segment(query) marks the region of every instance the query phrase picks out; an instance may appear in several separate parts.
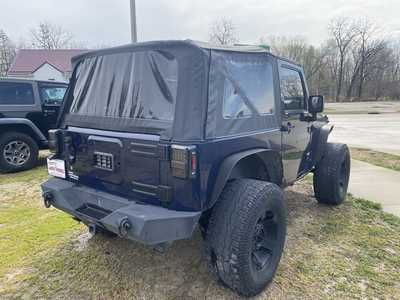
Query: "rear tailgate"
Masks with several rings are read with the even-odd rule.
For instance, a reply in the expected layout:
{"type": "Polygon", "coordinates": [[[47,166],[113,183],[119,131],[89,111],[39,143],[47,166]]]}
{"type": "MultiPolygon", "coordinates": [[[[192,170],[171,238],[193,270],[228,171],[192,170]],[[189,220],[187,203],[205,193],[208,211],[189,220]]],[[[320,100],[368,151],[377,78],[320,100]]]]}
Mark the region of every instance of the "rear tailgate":
{"type": "Polygon", "coordinates": [[[91,187],[146,203],[150,203],[159,205],[164,202],[169,202],[171,197],[171,188],[165,184],[168,176],[162,176],[163,172],[168,170],[168,145],[161,143],[159,135],[127,133],[71,127],[64,133],[65,151],[68,179],[91,187]]]}

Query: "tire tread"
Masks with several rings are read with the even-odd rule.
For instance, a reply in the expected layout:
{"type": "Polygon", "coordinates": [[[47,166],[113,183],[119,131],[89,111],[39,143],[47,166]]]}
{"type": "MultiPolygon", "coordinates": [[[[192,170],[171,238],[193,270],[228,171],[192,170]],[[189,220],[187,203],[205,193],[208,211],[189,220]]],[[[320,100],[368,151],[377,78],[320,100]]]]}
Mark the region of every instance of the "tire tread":
{"type": "Polygon", "coordinates": [[[33,138],[26,134],[21,132],[16,131],[14,132],[7,132],[0,135],[0,173],[5,173],[16,172],[31,169],[36,165],[38,157],[38,153],[39,149],[37,143],[33,138]],[[2,158],[3,152],[3,146],[7,143],[14,139],[20,139],[27,143],[31,148],[31,154],[30,158],[27,163],[21,166],[16,167],[9,164],[2,158]]]}
{"type": "Polygon", "coordinates": [[[247,243],[246,239],[252,238],[246,230],[252,211],[257,206],[257,202],[271,196],[279,197],[283,205],[283,194],[281,189],[277,185],[270,183],[256,180],[246,179],[239,179],[228,183],[214,209],[209,222],[207,236],[207,243],[208,263],[210,271],[213,277],[219,279],[226,285],[241,294],[247,296],[255,295],[265,288],[265,284],[254,287],[249,280],[249,269],[241,263],[246,260],[247,252],[242,245],[247,243]]]}
{"type": "MultiPolygon", "coordinates": [[[[324,155],[321,160],[316,167],[313,178],[313,184],[315,196],[318,202],[330,205],[338,205],[342,203],[345,198],[341,197],[338,191],[337,187],[337,183],[339,179],[339,175],[340,171],[341,163],[346,158],[345,156],[349,155],[349,151],[347,145],[339,143],[327,143],[324,155]]],[[[350,164],[348,167],[350,168],[350,164]]]]}

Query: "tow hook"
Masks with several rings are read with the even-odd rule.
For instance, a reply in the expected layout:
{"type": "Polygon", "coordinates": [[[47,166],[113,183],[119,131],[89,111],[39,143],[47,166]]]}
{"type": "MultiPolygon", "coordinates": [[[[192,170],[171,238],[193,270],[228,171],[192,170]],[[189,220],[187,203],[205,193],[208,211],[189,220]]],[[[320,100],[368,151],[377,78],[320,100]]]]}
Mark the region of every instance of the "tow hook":
{"type": "Polygon", "coordinates": [[[54,199],[54,197],[52,193],[50,192],[47,192],[43,193],[44,205],[46,208],[50,208],[52,203],[54,199]]]}
{"type": "Polygon", "coordinates": [[[127,217],[124,218],[120,220],[118,230],[118,235],[121,237],[126,237],[129,231],[132,227],[132,225],[127,217]]]}

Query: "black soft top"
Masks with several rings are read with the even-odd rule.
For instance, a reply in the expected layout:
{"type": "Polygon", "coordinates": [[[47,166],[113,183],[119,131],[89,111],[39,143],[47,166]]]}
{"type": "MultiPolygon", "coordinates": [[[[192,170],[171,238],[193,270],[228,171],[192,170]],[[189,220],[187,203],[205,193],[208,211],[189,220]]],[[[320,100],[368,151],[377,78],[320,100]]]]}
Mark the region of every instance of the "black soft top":
{"type": "Polygon", "coordinates": [[[160,134],[162,138],[168,139],[183,140],[201,139],[204,135],[202,123],[205,119],[208,90],[208,73],[210,50],[200,47],[191,41],[153,41],[127,45],[88,52],[77,56],[72,59],[74,70],[71,80],[70,90],[60,120],[62,126],[74,126],[109,130],[160,134]],[[132,97],[149,101],[159,98],[161,107],[152,105],[151,109],[174,109],[174,115],[173,120],[166,120],[156,117],[150,120],[149,116],[142,117],[137,115],[136,104],[129,106],[132,97]],[[172,74],[165,63],[165,59],[155,57],[161,55],[143,55],[143,53],[160,53],[167,61],[170,54],[177,63],[176,78],[179,78],[177,88],[168,88],[168,74],[172,74]],[[77,108],[75,113],[73,109],[80,100],[76,98],[87,98],[83,102],[104,102],[110,108],[99,116],[97,111],[90,111],[93,106],[84,103],[82,107],[90,113],[80,112],[84,109],[77,108]],[[136,69],[144,77],[140,78],[141,87],[137,87],[138,83],[133,82],[127,69],[132,65],[132,58],[136,69]],[[122,107],[118,103],[121,96],[129,98],[122,107]],[[174,108],[168,107],[167,102],[172,102],[169,95],[172,91],[173,95],[174,108]],[[144,97],[136,97],[137,93],[146,93],[144,97]],[[112,95],[103,101],[104,95],[112,95]],[[114,64],[109,64],[112,59],[114,64]]]}
{"type": "Polygon", "coordinates": [[[143,50],[150,49],[163,48],[168,47],[168,48],[176,46],[177,47],[185,46],[197,48],[198,50],[202,49],[207,50],[215,50],[235,52],[250,53],[267,53],[275,58],[283,60],[288,62],[292,64],[298,65],[297,63],[289,59],[275,55],[271,53],[268,46],[239,44],[233,45],[217,45],[206,42],[187,39],[188,40],[177,40],[155,41],[144,42],[128,44],[120,46],[103,49],[96,50],[83,53],[72,58],[73,63],[85,58],[90,57],[109,54],[141,49],[143,50]]]}
{"type": "Polygon", "coordinates": [[[211,44],[210,43],[192,40],[168,40],[166,41],[154,41],[135,43],[114,47],[103,49],[96,50],[83,53],[72,58],[72,62],[74,63],[82,59],[89,57],[105,55],[114,53],[118,53],[135,50],[136,51],[152,49],[163,48],[180,47],[184,46],[198,48],[196,49],[214,50],[229,51],[249,53],[255,52],[256,53],[265,52],[270,53],[265,47],[254,45],[243,45],[223,46],[211,44]]]}
{"type": "MultiPolygon", "coordinates": [[[[266,47],[249,45],[221,46],[190,40],[173,40],[144,42],[88,52],[72,58],[74,69],[69,93],[66,99],[60,121],[62,126],[74,126],[117,131],[151,133],[159,134],[164,140],[189,141],[202,140],[208,137],[227,135],[264,128],[275,128],[277,123],[275,113],[255,118],[244,118],[218,121],[222,117],[219,106],[223,96],[222,87],[227,76],[235,84],[235,74],[226,74],[226,66],[232,61],[252,61],[257,64],[264,64],[277,58],[266,47]],[[139,69],[141,87],[137,88],[138,82],[133,82],[129,69],[132,64],[132,58],[139,69]],[[177,70],[172,71],[164,61],[170,54],[177,63],[177,70]],[[150,103],[152,107],[146,107],[138,112],[136,108],[144,103],[150,103]],[[164,118],[164,111],[169,111],[174,114],[173,118],[164,118]],[[177,79],[177,87],[170,85],[172,79],[177,79]],[[152,103],[153,99],[161,99],[160,105],[152,103]],[[134,103],[134,97],[144,101],[134,103]],[[145,95],[136,97],[139,90],[145,95]],[[81,80],[75,80],[79,72],[81,80]],[[156,54],[142,55],[147,52],[156,54]],[[76,100],[84,97],[85,101],[76,100]],[[165,58],[157,58],[159,54],[165,58]],[[174,107],[168,104],[174,102],[174,107]],[[141,114],[147,110],[148,114],[141,114]]],[[[276,106],[278,107],[279,97],[275,94],[276,106]]]]}

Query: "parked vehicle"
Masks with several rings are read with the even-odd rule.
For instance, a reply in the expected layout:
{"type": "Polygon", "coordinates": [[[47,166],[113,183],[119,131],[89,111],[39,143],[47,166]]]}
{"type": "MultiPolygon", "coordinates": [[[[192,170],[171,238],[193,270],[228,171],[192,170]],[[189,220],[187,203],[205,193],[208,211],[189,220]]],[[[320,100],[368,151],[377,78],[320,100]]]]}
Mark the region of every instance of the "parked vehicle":
{"type": "Polygon", "coordinates": [[[13,172],[30,169],[36,165],[39,149],[46,149],[48,146],[48,130],[55,128],[56,123],[60,106],[67,88],[67,84],[63,83],[38,81],[26,79],[12,78],[0,78],[0,172],[13,172]]]}
{"type": "Polygon", "coordinates": [[[106,232],[146,244],[159,247],[175,240],[190,238],[196,226],[200,227],[204,238],[210,271],[215,277],[240,294],[248,296],[261,292],[274,276],[284,247],[287,215],[282,189],[313,171],[315,195],[318,201],[325,204],[337,205],[343,202],[346,196],[350,166],[349,152],[346,145],[326,143],[332,128],[326,117],[320,114],[323,110],[323,96],[309,96],[302,67],[288,60],[274,56],[262,47],[251,46],[219,47],[192,41],[166,41],[141,43],[83,54],[73,59],[74,70],[69,91],[60,118],[59,129],[50,131],[50,144],[54,154],[48,161],[49,174],[55,176],[42,185],[44,202],[47,207],[53,206],[68,213],[88,226],[93,233],[106,232]]]}

